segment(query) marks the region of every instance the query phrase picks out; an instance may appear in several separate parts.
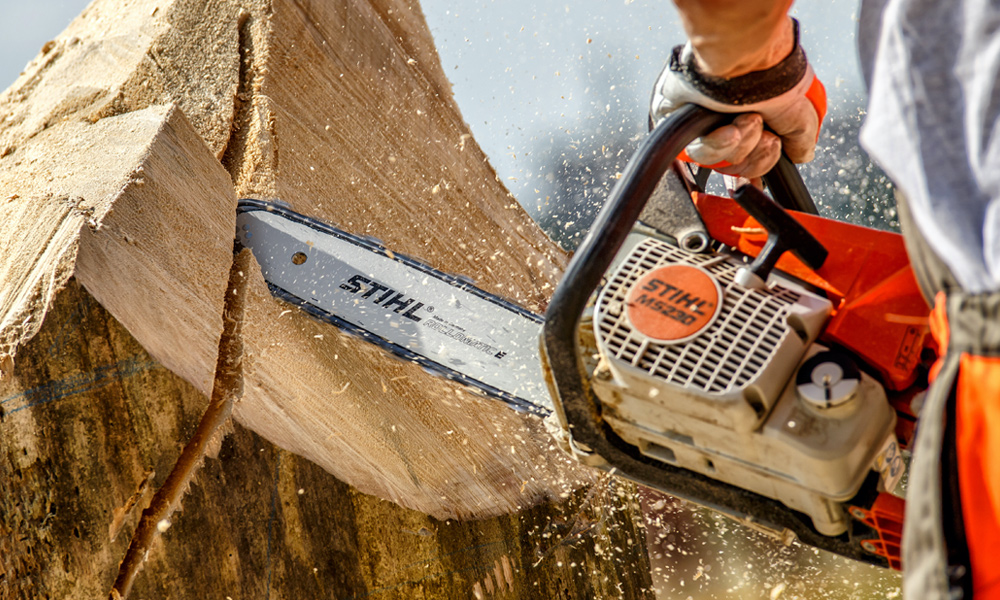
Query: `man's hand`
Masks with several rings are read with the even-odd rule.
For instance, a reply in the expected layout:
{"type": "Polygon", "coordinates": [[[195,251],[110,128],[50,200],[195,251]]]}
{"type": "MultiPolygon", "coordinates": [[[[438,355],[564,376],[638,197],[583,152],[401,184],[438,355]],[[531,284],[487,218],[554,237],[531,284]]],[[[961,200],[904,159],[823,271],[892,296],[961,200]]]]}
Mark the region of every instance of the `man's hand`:
{"type": "Polygon", "coordinates": [[[693,41],[674,49],[670,60],[657,82],[652,99],[651,114],[655,121],[685,104],[692,103],[720,112],[743,113],[734,122],[694,141],[687,147],[687,158],[725,174],[755,179],[768,172],[776,163],[783,148],[794,163],[812,160],[821,122],[826,110],[825,90],[814,74],[798,42],[797,24],[784,15],[768,37],[758,44],[760,48],[750,53],[754,60],[737,62],[732,55],[720,56],[715,47],[706,41],[720,37],[697,35],[697,29],[688,31],[693,41]],[[709,48],[708,61],[695,50],[695,39],[709,48]],[[762,65],[766,68],[743,72],[762,65]],[[713,70],[727,75],[713,75],[713,70]]]}

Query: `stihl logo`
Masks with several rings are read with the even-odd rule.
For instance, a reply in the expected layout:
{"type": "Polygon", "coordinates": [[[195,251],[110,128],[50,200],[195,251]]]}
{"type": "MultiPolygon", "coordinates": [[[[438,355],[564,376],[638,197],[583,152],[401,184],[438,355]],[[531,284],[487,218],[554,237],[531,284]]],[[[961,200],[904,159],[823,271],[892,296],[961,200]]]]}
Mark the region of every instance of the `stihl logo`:
{"type": "MultiPolygon", "coordinates": [[[[417,302],[412,298],[408,298],[402,293],[360,275],[354,275],[338,287],[353,294],[361,293],[361,298],[369,299],[372,303],[390,309],[415,322],[419,322],[423,319],[416,315],[416,311],[425,306],[422,302],[417,302]]],[[[433,307],[427,306],[426,311],[433,311],[433,307]]]]}
{"type": "Polygon", "coordinates": [[[651,293],[642,295],[637,302],[651,306],[665,313],[663,299],[674,305],[683,307],[699,316],[706,316],[706,312],[701,309],[714,307],[713,303],[691,294],[683,289],[659,279],[654,278],[645,284],[642,289],[651,293]]]}
{"type": "Polygon", "coordinates": [[[720,310],[721,288],[709,273],[691,265],[681,264],[667,264],[649,271],[638,280],[629,292],[626,299],[626,311],[628,320],[636,330],[651,339],[662,343],[680,343],[692,338],[707,328],[716,318],[720,310]]]}

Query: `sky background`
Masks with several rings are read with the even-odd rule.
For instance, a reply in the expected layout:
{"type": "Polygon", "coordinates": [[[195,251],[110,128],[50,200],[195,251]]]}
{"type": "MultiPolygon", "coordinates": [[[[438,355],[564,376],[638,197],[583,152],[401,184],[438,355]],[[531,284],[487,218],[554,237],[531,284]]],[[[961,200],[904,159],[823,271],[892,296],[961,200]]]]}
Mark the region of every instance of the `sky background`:
{"type": "MultiPolygon", "coordinates": [[[[537,177],[522,154],[539,139],[551,137],[578,145],[589,136],[623,127],[634,135],[645,132],[650,89],[672,47],[685,39],[671,1],[588,0],[568,3],[510,1],[457,3],[447,0],[424,0],[422,4],[445,68],[452,81],[459,104],[478,141],[492,140],[489,153],[494,165],[508,176],[537,177]]],[[[832,106],[859,105],[861,82],[854,50],[855,0],[805,0],[795,10],[804,26],[803,46],[828,89],[832,106]]]]}
{"type": "MultiPolygon", "coordinates": [[[[672,47],[686,39],[673,4],[667,0],[591,0],[568,2],[482,1],[457,3],[449,0],[422,0],[424,11],[465,120],[511,192],[556,239],[571,247],[581,238],[580,224],[589,223],[646,130],[650,90],[672,47]]],[[[792,11],[803,25],[802,45],[828,91],[831,117],[820,143],[819,159],[802,171],[826,215],[877,226],[892,227],[891,199],[872,195],[872,168],[856,144],[864,93],[854,42],[857,0],[802,0],[792,11]]]]}
{"type": "MultiPolygon", "coordinates": [[[[566,218],[542,225],[569,230],[587,222],[609,190],[614,173],[620,171],[645,132],[650,89],[672,46],[685,39],[674,7],[668,0],[576,0],[572,2],[509,0],[425,0],[421,3],[464,118],[512,194],[539,220],[560,212],[566,218]]],[[[850,174],[870,169],[857,148],[856,129],[864,99],[854,43],[857,0],[801,0],[793,11],[803,24],[802,42],[816,71],[827,86],[832,117],[853,119],[849,128],[827,127],[817,162],[803,170],[823,210],[839,207],[835,216],[857,221],[883,209],[867,205],[857,183],[847,183],[850,174]]],[[[47,40],[53,39],[88,3],[81,0],[0,0],[0,88],[7,88],[47,40]]]]}

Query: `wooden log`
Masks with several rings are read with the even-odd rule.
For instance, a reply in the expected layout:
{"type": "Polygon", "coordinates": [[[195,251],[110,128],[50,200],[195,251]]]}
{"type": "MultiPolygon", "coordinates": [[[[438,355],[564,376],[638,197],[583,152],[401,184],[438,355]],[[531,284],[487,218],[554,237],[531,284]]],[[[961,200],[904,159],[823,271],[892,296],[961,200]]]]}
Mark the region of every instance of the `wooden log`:
{"type": "Polygon", "coordinates": [[[0,200],[8,217],[0,225],[0,449],[4,516],[0,583],[20,596],[91,596],[108,588],[139,510],[167,474],[217,383],[226,295],[243,294],[236,432],[223,446],[224,461],[209,463],[182,515],[166,522],[168,544],[154,546],[138,588],[180,597],[238,587],[240,596],[273,589],[285,595],[316,595],[331,586],[336,597],[379,594],[409,597],[414,588],[431,597],[508,593],[585,598],[619,586],[629,598],[647,593],[648,566],[629,494],[589,493],[598,478],[557,453],[538,420],[477,396],[314,321],[271,297],[251,257],[237,287],[229,284],[237,197],[281,198],[303,212],[385,240],[388,245],[447,271],[473,276],[483,287],[540,311],[566,260],[503,188],[460,118],[418,6],[400,1],[190,0],[95,1],[0,98],[0,200]],[[553,534],[542,526],[561,519],[570,523],[553,534]],[[340,503],[324,519],[324,496],[340,503]],[[637,570],[617,573],[623,555],[637,570]],[[426,559],[424,575],[413,574],[413,562],[426,559]]]}
{"type": "MultiPolygon", "coordinates": [[[[130,44],[147,43],[145,54],[131,50],[122,61],[98,24],[112,18],[112,3],[97,2],[69,30],[73,36],[55,42],[3,100],[4,120],[15,124],[4,132],[5,194],[16,195],[10,232],[61,201],[47,176],[73,160],[75,177],[58,183],[79,201],[63,214],[65,232],[88,224],[53,246],[62,263],[14,259],[50,292],[72,273],[158,361],[209,395],[221,331],[221,311],[231,257],[235,196],[279,197],[303,213],[336,222],[351,232],[381,237],[393,249],[422,258],[441,270],[472,276],[482,287],[539,310],[565,259],[502,187],[460,120],[419,13],[392,3],[376,7],[365,2],[305,3],[280,0],[269,5],[218,3],[202,17],[202,3],[179,1],[165,7],[130,5],[125,21],[137,30],[118,34],[130,44]],[[110,73],[92,67],[113,61],[122,68],[110,73]],[[82,165],[102,163],[108,171],[94,174],[82,165]],[[69,105],[50,100],[58,94],[75,99],[69,105]],[[69,85],[70,74],[97,72],[93,81],[77,74],[69,85]]],[[[271,299],[259,275],[250,277],[244,395],[235,410],[236,419],[279,445],[307,457],[357,488],[440,518],[498,515],[556,497],[592,479],[549,448],[548,438],[537,420],[511,414],[503,405],[470,396],[456,385],[431,378],[417,366],[384,360],[377,351],[271,299]]],[[[40,323],[46,301],[32,302],[34,292],[17,296],[25,299],[7,321],[40,323]]],[[[17,253],[42,247],[35,238],[11,235],[17,253]]],[[[12,327],[5,353],[9,356],[26,333],[12,327]]]]}

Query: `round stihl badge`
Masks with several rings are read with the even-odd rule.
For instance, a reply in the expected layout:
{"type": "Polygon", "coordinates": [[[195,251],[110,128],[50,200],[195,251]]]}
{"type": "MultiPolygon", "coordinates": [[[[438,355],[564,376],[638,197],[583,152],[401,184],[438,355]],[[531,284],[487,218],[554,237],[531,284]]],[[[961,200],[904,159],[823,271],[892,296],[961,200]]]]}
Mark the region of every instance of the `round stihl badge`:
{"type": "Polygon", "coordinates": [[[686,341],[696,336],[713,323],[721,308],[722,291],[717,281],[701,268],[682,264],[672,264],[654,269],[639,279],[629,291],[626,302],[626,315],[633,328],[654,341],[664,343],[677,343],[686,341]]]}

